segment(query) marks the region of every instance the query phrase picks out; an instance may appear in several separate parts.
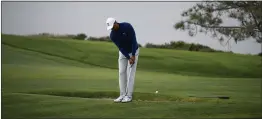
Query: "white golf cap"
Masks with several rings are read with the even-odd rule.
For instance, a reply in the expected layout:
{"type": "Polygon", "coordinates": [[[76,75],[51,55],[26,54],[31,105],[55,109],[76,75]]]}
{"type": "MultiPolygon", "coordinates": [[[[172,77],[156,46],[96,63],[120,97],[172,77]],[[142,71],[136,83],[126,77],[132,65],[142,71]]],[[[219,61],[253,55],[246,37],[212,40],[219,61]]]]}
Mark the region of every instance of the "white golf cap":
{"type": "Polygon", "coordinates": [[[111,30],[112,29],[114,24],[116,20],[117,19],[115,19],[111,17],[109,18],[108,18],[106,22],[107,26],[107,30],[111,30]]]}

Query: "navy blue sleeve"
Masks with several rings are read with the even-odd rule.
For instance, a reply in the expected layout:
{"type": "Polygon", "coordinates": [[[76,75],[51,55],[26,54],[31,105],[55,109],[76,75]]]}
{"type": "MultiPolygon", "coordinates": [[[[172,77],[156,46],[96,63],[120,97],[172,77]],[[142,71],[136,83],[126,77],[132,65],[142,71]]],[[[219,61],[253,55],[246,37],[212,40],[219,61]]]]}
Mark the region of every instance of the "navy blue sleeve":
{"type": "Polygon", "coordinates": [[[132,55],[135,56],[137,45],[137,43],[135,31],[131,24],[129,24],[129,32],[132,38],[132,55]]]}
{"type": "Polygon", "coordinates": [[[120,46],[118,42],[117,41],[116,36],[114,36],[111,32],[110,37],[110,38],[115,44],[123,55],[128,59],[130,59],[130,57],[128,53],[122,48],[120,46]]]}

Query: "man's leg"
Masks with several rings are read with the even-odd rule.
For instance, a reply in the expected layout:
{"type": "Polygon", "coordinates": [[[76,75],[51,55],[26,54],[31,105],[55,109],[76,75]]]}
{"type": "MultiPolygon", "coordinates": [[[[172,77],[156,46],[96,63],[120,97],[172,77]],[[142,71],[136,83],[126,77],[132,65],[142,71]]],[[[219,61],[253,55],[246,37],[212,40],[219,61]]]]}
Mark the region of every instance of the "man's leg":
{"type": "Polygon", "coordinates": [[[120,51],[119,53],[119,57],[118,61],[119,69],[119,83],[120,95],[116,100],[115,98],[114,102],[121,102],[125,96],[126,94],[126,88],[127,84],[126,86],[127,80],[127,69],[128,61],[126,57],[125,59],[125,57],[120,51]]]}
{"type": "Polygon", "coordinates": [[[119,81],[120,95],[126,95],[127,91],[126,93],[127,79],[127,71],[128,59],[126,58],[125,57],[120,51],[119,54],[119,60],[118,58],[119,62],[119,81]]]}
{"type": "Polygon", "coordinates": [[[131,66],[128,62],[128,66],[129,70],[128,73],[129,71],[128,76],[129,76],[127,80],[128,80],[127,85],[127,96],[132,97],[134,88],[135,77],[138,60],[139,54],[139,50],[138,48],[135,59],[135,63],[133,64],[132,68],[129,67],[131,66]],[[131,73],[130,71],[131,70],[131,73]]]}

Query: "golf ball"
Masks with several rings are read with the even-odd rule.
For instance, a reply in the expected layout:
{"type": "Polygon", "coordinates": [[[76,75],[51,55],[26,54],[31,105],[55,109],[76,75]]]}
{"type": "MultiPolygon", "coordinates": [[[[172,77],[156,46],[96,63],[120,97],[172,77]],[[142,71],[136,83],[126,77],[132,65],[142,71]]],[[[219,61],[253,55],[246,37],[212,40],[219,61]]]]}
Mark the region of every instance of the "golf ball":
{"type": "Polygon", "coordinates": [[[157,93],[158,93],[158,91],[154,92],[157,93]]]}

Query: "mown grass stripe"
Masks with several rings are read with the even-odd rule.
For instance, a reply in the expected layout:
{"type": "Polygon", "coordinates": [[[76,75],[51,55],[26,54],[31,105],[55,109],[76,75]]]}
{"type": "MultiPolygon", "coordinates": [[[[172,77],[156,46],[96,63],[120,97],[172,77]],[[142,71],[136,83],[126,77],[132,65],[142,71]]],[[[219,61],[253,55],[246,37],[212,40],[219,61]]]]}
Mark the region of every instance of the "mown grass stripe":
{"type": "MultiPolygon", "coordinates": [[[[119,96],[119,92],[109,91],[98,91],[94,92],[88,91],[69,91],[49,90],[45,90],[43,91],[37,91],[27,92],[27,94],[31,94],[50,95],[54,96],[73,97],[86,98],[105,99],[113,99],[119,96]]],[[[133,98],[133,100],[138,101],[168,101],[187,102],[201,102],[209,100],[212,100],[210,99],[206,99],[194,97],[181,97],[165,95],[151,93],[147,93],[135,92],[133,98]]]]}

